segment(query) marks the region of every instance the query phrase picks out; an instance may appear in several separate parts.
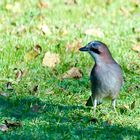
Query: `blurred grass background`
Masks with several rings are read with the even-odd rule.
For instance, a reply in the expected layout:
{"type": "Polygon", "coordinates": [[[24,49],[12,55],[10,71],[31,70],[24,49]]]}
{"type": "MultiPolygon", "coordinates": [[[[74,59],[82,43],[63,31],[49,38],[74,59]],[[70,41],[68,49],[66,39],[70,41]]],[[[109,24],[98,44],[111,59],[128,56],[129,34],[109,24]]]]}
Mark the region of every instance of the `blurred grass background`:
{"type": "Polygon", "coordinates": [[[6,132],[0,132],[0,139],[7,139],[55,139],[100,139],[140,139],[140,106],[139,108],[140,100],[140,53],[135,51],[134,47],[140,44],[140,2],[136,0],[123,1],[119,0],[115,1],[111,0],[83,0],[53,0],[49,1],[29,0],[1,0],[0,3],[0,94],[0,119],[1,125],[5,120],[16,121],[20,121],[23,125],[21,128],[11,129],[6,132]],[[97,124],[91,121],[93,114],[92,109],[85,106],[86,101],[90,95],[90,86],[89,77],[90,71],[94,63],[92,59],[88,54],[84,54],[77,51],[78,47],[82,46],[92,40],[98,40],[102,41],[108,45],[111,52],[116,61],[122,66],[125,82],[117,103],[119,116],[117,116],[110,108],[110,103],[105,103],[100,106],[96,115],[98,122],[97,124]],[[42,67],[42,61],[44,54],[49,51],[60,55],[60,63],[54,68],[42,67]],[[79,79],[62,79],[64,73],[74,66],[78,67],[83,73],[83,77],[79,79]],[[38,43],[41,47],[42,51],[37,57],[31,56],[35,53],[29,54],[38,43]],[[16,81],[16,75],[15,71],[25,71],[25,74],[20,81],[16,81]],[[6,86],[8,82],[12,82],[12,90],[9,90],[6,86]],[[135,107],[131,110],[131,104],[135,101],[135,107]],[[74,50],[70,50],[69,47],[74,46],[74,50]],[[37,86],[38,90],[33,89],[37,86]]]}

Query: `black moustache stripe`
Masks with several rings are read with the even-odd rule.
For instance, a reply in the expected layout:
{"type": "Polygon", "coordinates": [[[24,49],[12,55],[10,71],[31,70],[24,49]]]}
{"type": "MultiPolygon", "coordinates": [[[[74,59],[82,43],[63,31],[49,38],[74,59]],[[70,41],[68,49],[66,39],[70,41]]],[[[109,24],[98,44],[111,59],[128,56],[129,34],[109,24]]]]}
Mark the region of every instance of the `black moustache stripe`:
{"type": "Polygon", "coordinates": [[[90,48],[90,50],[98,54],[100,54],[100,51],[99,50],[94,48],[90,48]]]}

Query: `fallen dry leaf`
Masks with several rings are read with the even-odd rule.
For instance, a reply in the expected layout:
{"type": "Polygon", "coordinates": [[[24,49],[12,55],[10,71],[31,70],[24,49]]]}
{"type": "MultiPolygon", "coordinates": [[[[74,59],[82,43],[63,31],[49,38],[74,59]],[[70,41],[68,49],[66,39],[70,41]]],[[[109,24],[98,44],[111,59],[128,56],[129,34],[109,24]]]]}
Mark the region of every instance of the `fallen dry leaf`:
{"type": "Polygon", "coordinates": [[[77,4],[77,0],[66,0],[65,3],[66,5],[70,5],[77,4]]]}
{"type": "Polygon", "coordinates": [[[13,6],[12,4],[6,4],[6,7],[4,7],[8,10],[10,10],[14,7],[13,6]]]}
{"type": "Polygon", "coordinates": [[[39,87],[40,86],[36,85],[32,88],[34,89],[31,91],[36,92],[37,92],[39,87]]]}
{"type": "Polygon", "coordinates": [[[112,122],[111,120],[105,120],[107,121],[103,121],[103,125],[106,126],[111,126],[112,122]]]}
{"type": "Polygon", "coordinates": [[[33,50],[29,51],[26,55],[25,53],[24,60],[27,62],[34,59],[41,53],[42,49],[40,45],[36,45],[33,50]]]}
{"type": "Polygon", "coordinates": [[[54,94],[53,88],[50,88],[46,89],[46,95],[53,94],[54,94]]]}
{"type": "Polygon", "coordinates": [[[4,51],[3,50],[3,48],[0,48],[0,52],[4,51]]]}
{"type": "Polygon", "coordinates": [[[36,46],[35,44],[34,51],[37,52],[39,54],[40,54],[42,50],[41,46],[37,44],[36,46]]]}
{"type": "Polygon", "coordinates": [[[75,67],[73,67],[65,73],[64,74],[62,78],[64,79],[67,78],[81,78],[82,76],[82,72],[78,69],[80,68],[75,67]]]}
{"type": "Polygon", "coordinates": [[[135,33],[140,33],[140,27],[138,28],[134,28],[135,33]]]}
{"type": "Polygon", "coordinates": [[[22,70],[18,70],[16,73],[16,81],[20,81],[22,78],[23,73],[22,70]]]}
{"type": "Polygon", "coordinates": [[[18,45],[17,45],[15,46],[16,50],[18,50],[22,47],[18,45]]]}
{"type": "Polygon", "coordinates": [[[88,28],[90,29],[86,29],[85,32],[86,35],[95,36],[99,37],[103,37],[104,35],[104,34],[101,30],[100,28],[88,28]]]}
{"type": "Polygon", "coordinates": [[[30,51],[29,52],[25,54],[24,58],[25,62],[31,61],[31,60],[35,59],[38,55],[39,54],[35,51],[32,50],[30,51]]]}
{"type": "Polygon", "coordinates": [[[124,16],[125,15],[127,18],[130,14],[130,11],[126,8],[125,7],[121,7],[120,10],[124,16]]]}
{"type": "Polygon", "coordinates": [[[20,27],[18,27],[17,31],[18,35],[20,33],[22,33],[26,31],[26,27],[24,25],[20,25],[20,27]]]}
{"type": "Polygon", "coordinates": [[[6,88],[9,90],[13,90],[12,83],[11,82],[7,82],[6,84],[6,88]]]}
{"type": "Polygon", "coordinates": [[[4,124],[0,125],[0,129],[3,133],[4,132],[8,131],[8,127],[4,124]]]}
{"type": "Polygon", "coordinates": [[[53,68],[57,65],[55,64],[58,64],[60,63],[60,59],[59,54],[49,52],[45,52],[47,53],[45,54],[42,62],[42,66],[47,66],[51,68],[53,68]]]}
{"type": "Polygon", "coordinates": [[[89,122],[96,123],[98,123],[98,119],[96,118],[91,118],[93,119],[89,120],[89,122]]]}
{"type": "Polygon", "coordinates": [[[32,110],[34,112],[38,112],[40,107],[38,104],[34,104],[36,105],[33,105],[32,110]]]}
{"type": "Polygon", "coordinates": [[[107,125],[108,126],[112,124],[112,121],[110,120],[108,120],[104,122],[106,126],[107,125]]]}
{"type": "Polygon", "coordinates": [[[138,37],[136,38],[137,42],[140,42],[140,37],[138,37]]]}
{"type": "Polygon", "coordinates": [[[114,0],[105,0],[106,5],[110,5],[113,1],[114,0]]]}
{"type": "Polygon", "coordinates": [[[47,35],[51,35],[52,34],[51,31],[47,25],[43,24],[44,25],[40,25],[38,26],[39,30],[40,30],[44,33],[43,34],[47,35]]]}
{"type": "Polygon", "coordinates": [[[131,3],[134,4],[135,7],[139,7],[140,5],[140,1],[138,0],[131,0],[131,3]]]}
{"type": "Polygon", "coordinates": [[[129,106],[127,105],[123,105],[123,106],[119,108],[121,114],[125,113],[129,110],[129,106]]]}
{"type": "Polygon", "coordinates": [[[138,28],[133,27],[132,30],[134,33],[140,33],[140,27],[138,28]]]}
{"type": "Polygon", "coordinates": [[[133,50],[137,52],[140,52],[140,44],[137,44],[133,46],[132,49],[133,50]]]}
{"type": "Polygon", "coordinates": [[[4,92],[0,92],[0,95],[5,97],[9,97],[9,93],[4,92]]]}
{"type": "Polygon", "coordinates": [[[21,4],[18,2],[13,3],[15,4],[6,4],[6,7],[5,8],[10,11],[14,13],[16,13],[21,11],[21,4]]]}
{"type": "Polygon", "coordinates": [[[40,9],[47,8],[48,8],[49,4],[47,2],[40,0],[38,6],[40,9]]]}
{"type": "Polygon", "coordinates": [[[81,42],[83,41],[79,40],[75,42],[71,43],[73,44],[68,44],[64,47],[66,47],[66,51],[79,51],[79,48],[83,47],[82,46],[81,42]]]}
{"type": "Polygon", "coordinates": [[[60,36],[66,36],[68,34],[68,30],[66,28],[62,28],[62,30],[61,28],[59,32],[60,36]]]}
{"type": "Polygon", "coordinates": [[[5,125],[9,128],[21,127],[23,125],[19,122],[8,122],[6,119],[5,121],[5,125]]]}
{"type": "Polygon", "coordinates": [[[133,110],[135,107],[135,101],[132,101],[134,102],[130,105],[130,109],[133,110]]]}
{"type": "Polygon", "coordinates": [[[35,85],[30,89],[29,90],[31,94],[36,96],[37,92],[38,92],[39,86],[37,85],[35,85]]]}
{"type": "Polygon", "coordinates": [[[25,69],[23,70],[22,71],[22,77],[26,76],[28,72],[28,71],[29,70],[25,69]]]}

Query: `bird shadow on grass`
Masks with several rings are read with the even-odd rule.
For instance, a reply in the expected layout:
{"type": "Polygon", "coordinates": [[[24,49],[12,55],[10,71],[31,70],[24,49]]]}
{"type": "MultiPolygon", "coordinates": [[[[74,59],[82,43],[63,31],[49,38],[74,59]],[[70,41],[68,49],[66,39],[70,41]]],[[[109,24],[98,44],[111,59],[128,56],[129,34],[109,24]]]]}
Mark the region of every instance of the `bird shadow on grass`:
{"type": "MultiPolygon", "coordinates": [[[[140,130],[137,128],[133,126],[124,126],[120,124],[109,124],[100,118],[99,117],[99,122],[95,122],[89,120],[92,118],[83,114],[89,109],[83,106],[66,105],[62,105],[47,103],[43,102],[37,98],[34,97],[9,99],[8,98],[0,97],[0,109],[1,117],[11,119],[9,118],[14,118],[19,121],[23,122],[26,120],[30,121],[37,120],[37,118],[39,123],[35,126],[30,126],[35,135],[29,134],[28,130],[26,133],[26,125],[23,126],[25,131],[23,135],[21,136],[15,134],[17,139],[19,138],[23,138],[23,139],[27,137],[30,138],[36,137],[40,137],[40,139],[44,139],[49,138],[54,139],[65,139],[63,138],[70,139],[75,139],[76,137],[79,139],[104,139],[102,138],[109,139],[125,139],[123,138],[130,139],[139,139],[140,137],[140,130]],[[40,127],[41,131],[36,131],[40,127]],[[41,123],[43,120],[43,124],[41,123]],[[56,138],[56,134],[58,137],[56,138]]],[[[9,138],[13,137],[12,136],[11,137],[9,133],[9,138]]]]}

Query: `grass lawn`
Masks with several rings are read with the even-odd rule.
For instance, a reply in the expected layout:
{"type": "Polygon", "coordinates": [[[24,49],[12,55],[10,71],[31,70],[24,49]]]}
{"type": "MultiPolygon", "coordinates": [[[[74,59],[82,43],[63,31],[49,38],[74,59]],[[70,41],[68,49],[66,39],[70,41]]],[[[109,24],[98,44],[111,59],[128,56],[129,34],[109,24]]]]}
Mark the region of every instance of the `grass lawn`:
{"type": "Polygon", "coordinates": [[[1,0],[0,3],[0,125],[4,124],[4,120],[11,122],[20,122],[22,127],[9,128],[7,132],[0,131],[0,139],[3,140],[62,140],[95,140],[140,140],[140,53],[136,51],[135,45],[140,44],[140,2],[136,0],[114,0],[77,0],[77,2],[73,0],[52,0],[48,1],[30,0],[1,0]],[[89,75],[94,62],[89,54],[77,51],[78,47],[82,46],[93,40],[99,40],[107,44],[115,60],[122,66],[125,83],[123,88],[117,101],[117,108],[118,116],[114,113],[110,106],[110,102],[106,101],[98,107],[96,116],[93,116],[93,109],[85,106],[86,101],[90,95],[90,86],[89,75]],[[46,52],[59,54],[60,62],[54,68],[42,66],[42,61],[46,52]],[[76,79],[71,78],[63,79],[63,75],[72,67],[76,67],[80,69],[83,74],[82,78],[76,79]],[[35,53],[34,48],[37,44],[41,47],[42,51],[35,53]],[[93,117],[96,117],[97,123],[93,117]]]}

